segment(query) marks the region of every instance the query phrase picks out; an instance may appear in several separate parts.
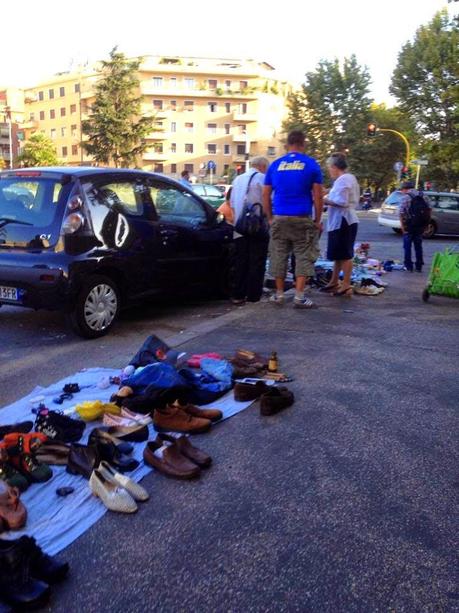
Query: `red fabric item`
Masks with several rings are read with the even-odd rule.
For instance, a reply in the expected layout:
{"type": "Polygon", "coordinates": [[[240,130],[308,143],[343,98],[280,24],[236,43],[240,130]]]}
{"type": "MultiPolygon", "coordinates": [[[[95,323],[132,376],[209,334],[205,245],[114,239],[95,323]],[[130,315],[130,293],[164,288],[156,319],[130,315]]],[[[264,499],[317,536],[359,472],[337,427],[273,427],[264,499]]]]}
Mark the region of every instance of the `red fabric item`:
{"type": "Polygon", "coordinates": [[[219,360],[222,360],[223,358],[220,354],[216,353],[208,352],[210,353],[196,354],[192,355],[187,361],[187,365],[192,368],[200,368],[202,358],[211,358],[219,360]]]}

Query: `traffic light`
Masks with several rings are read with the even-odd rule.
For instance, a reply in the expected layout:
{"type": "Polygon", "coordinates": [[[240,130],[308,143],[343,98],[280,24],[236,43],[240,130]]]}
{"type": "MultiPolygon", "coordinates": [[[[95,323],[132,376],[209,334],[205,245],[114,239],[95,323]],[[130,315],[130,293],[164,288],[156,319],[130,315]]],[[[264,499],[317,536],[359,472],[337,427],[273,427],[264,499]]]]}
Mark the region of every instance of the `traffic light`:
{"type": "Polygon", "coordinates": [[[407,179],[409,176],[409,168],[405,166],[401,169],[400,175],[401,179],[407,179]]]}
{"type": "Polygon", "coordinates": [[[367,136],[372,137],[374,137],[376,134],[377,127],[376,126],[374,123],[370,123],[367,127],[367,136]]]}

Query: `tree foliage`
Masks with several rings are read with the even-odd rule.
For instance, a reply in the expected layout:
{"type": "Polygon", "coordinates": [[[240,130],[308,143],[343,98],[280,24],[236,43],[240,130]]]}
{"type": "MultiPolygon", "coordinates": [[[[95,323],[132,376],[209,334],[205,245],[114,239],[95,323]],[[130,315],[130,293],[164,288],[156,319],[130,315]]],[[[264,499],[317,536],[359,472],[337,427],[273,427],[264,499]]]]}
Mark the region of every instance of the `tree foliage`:
{"type": "Polygon", "coordinates": [[[370,113],[371,98],[369,96],[370,76],[367,68],[359,65],[355,56],[345,58],[341,66],[338,60],[321,60],[315,70],[306,74],[305,82],[299,91],[292,94],[289,101],[289,114],[284,126],[284,130],[301,129],[305,131],[308,141],[308,152],[322,163],[332,151],[341,151],[350,150],[352,157],[352,147],[361,140],[365,132],[370,113]]]}
{"type": "Polygon", "coordinates": [[[55,166],[59,164],[55,147],[52,141],[45,135],[41,133],[36,133],[26,142],[20,155],[17,157],[16,162],[26,167],[47,166],[55,166]]]}
{"type": "Polygon", "coordinates": [[[82,130],[87,139],[82,144],[88,154],[92,156],[96,162],[109,165],[129,167],[135,165],[137,158],[149,147],[144,138],[153,128],[154,117],[141,116],[141,106],[142,98],[139,94],[139,81],[137,75],[141,60],[129,60],[115,47],[110,53],[109,61],[102,61],[102,75],[95,88],[95,100],[91,108],[90,117],[82,122],[82,130]]]}
{"type": "Polygon", "coordinates": [[[403,46],[398,58],[398,64],[393,74],[390,91],[398,99],[401,109],[410,115],[421,138],[421,150],[429,159],[428,176],[434,180],[438,187],[456,187],[459,180],[459,32],[457,20],[449,19],[448,12],[444,10],[436,14],[430,23],[418,29],[413,41],[409,41],[403,46]]]}

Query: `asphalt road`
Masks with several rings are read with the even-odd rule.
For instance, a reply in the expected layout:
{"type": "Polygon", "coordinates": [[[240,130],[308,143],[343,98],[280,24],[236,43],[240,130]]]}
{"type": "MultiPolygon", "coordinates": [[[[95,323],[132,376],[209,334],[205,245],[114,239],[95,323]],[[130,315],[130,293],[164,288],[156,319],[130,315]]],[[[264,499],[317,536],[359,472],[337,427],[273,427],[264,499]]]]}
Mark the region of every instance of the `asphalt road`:
{"type": "MultiPolygon", "coordinates": [[[[257,404],[195,439],[215,459],[212,468],[196,483],[176,482],[154,473],[142,480],[152,497],[133,518],[109,514],[61,554],[71,563],[71,577],[55,591],[51,611],[245,611],[364,611],[458,611],[457,568],[457,496],[458,302],[437,297],[425,305],[420,298],[429,266],[422,275],[394,272],[385,277],[391,285],[382,296],[341,299],[315,294],[319,309],[306,312],[260,304],[236,309],[222,302],[153,306],[125,313],[115,334],[100,341],[83,341],[66,332],[59,315],[0,309],[0,374],[1,404],[8,404],[38,384],[47,384],[86,366],[123,366],[151,331],[169,338],[190,351],[213,350],[229,354],[238,346],[250,347],[264,353],[278,350],[282,369],[294,377],[295,406],[276,417],[260,418],[257,404]]],[[[362,214],[359,239],[371,242],[374,257],[401,258],[401,239],[389,231],[378,227],[372,212],[362,214]]],[[[442,238],[424,243],[427,263],[434,252],[455,242],[442,238]]]]}

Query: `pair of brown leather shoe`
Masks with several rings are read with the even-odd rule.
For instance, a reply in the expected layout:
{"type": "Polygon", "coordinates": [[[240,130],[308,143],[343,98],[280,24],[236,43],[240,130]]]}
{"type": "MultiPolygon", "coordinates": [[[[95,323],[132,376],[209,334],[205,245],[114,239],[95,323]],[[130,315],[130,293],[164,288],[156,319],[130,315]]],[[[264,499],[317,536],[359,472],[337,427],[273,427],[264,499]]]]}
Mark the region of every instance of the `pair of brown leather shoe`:
{"type": "Polygon", "coordinates": [[[235,384],[234,389],[234,397],[236,401],[245,402],[252,401],[256,400],[269,390],[270,386],[269,386],[263,381],[259,381],[254,384],[248,383],[244,383],[240,382],[235,384]]]}
{"type": "Polygon", "coordinates": [[[155,430],[159,432],[200,433],[206,432],[210,429],[211,423],[222,419],[222,412],[215,409],[201,409],[191,404],[180,404],[177,402],[167,405],[163,408],[157,408],[154,412],[153,422],[155,430]]]}
{"type": "Polygon", "coordinates": [[[211,461],[211,457],[190,443],[189,439],[185,436],[176,437],[166,434],[159,434],[156,440],[148,442],[143,453],[144,461],[151,466],[166,476],[179,479],[191,479],[199,476],[202,468],[210,467],[211,461]]]}

